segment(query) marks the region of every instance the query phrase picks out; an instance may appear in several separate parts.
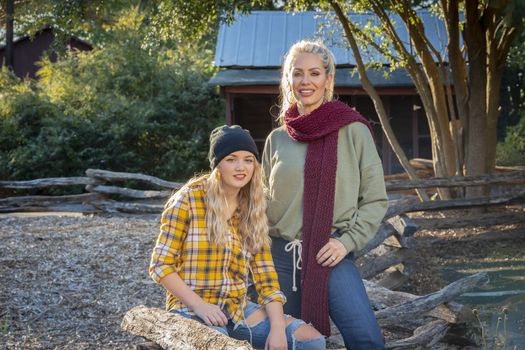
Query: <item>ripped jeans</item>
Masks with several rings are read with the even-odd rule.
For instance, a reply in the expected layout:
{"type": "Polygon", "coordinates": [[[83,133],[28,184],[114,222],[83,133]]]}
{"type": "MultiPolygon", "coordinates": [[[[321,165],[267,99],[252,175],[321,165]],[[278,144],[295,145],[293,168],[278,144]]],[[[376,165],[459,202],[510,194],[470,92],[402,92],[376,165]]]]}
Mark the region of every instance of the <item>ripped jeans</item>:
{"type": "MultiPolygon", "coordinates": [[[[258,323],[248,327],[243,320],[236,325],[231,319],[226,326],[208,326],[212,329],[236,339],[248,341],[255,349],[264,349],[266,341],[270,331],[270,323],[268,317],[258,323]]],[[[294,333],[300,325],[306,322],[296,319],[286,326],[286,333],[289,350],[322,350],[326,349],[326,343],[323,336],[314,339],[304,340],[299,340],[295,338],[294,333]]],[[[262,307],[255,303],[248,301],[244,313],[246,319],[253,313],[262,307]]],[[[198,316],[192,315],[179,311],[171,311],[181,315],[198,321],[204,323],[198,316]]]]}

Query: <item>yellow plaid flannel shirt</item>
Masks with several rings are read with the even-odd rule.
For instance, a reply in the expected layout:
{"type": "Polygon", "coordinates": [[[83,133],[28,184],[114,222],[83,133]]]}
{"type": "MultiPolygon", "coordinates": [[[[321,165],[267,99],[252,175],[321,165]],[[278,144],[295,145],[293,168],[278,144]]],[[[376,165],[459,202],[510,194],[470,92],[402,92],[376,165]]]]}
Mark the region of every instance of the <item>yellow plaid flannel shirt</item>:
{"type": "MultiPolygon", "coordinates": [[[[258,303],[264,305],[273,301],[285,302],[286,298],[281,291],[271,255],[267,246],[254,255],[243,251],[237,230],[238,218],[235,214],[229,223],[231,227],[228,244],[220,245],[208,241],[205,216],[206,208],[204,183],[198,183],[189,188],[184,188],[177,193],[174,202],[162,213],[160,233],[152,253],[149,271],[151,277],[158,283],[164,276],[176,272],[186,284],[206,302],[220,306],[224,313],[236,323],[242,320],[245,306],[249,268],[251,270],[258,296],[258,303]]],[[[172,294],[167,291],[166,310],[177,310],[192,313],[192,311],[172,294]]]]}

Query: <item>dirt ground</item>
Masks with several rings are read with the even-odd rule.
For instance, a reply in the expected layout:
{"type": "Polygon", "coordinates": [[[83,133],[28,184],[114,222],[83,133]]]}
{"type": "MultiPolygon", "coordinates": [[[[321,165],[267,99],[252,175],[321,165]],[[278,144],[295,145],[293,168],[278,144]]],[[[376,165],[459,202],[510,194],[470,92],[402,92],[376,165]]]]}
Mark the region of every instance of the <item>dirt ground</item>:
{"type": "Polygon", "coordinates": [[[83,216],[77,217],[57,216],[10,217],[2,216],[0,220],[0,344],[9,349],[130,349],[136,339],[120,330],[120,322],[125,312],[134,306],[142,304],[150,306],[163,307],[164,293],[149,277],[147,271],[149,257],[158,233],[157,220],[153,217],[136,218],[131,217],[83,216]]]}
{"type": "Polygon", "coordinates": [[[445,267],[451,265],[470,264],[476,260],[479,264],[488,263],[503,259],[509,262],[515,261],[523,264],[525,260],[525,208],[521,206],[510,206],[506,207],[492,208],[485,212],[473,213],[466,210],[453,210],[410,214],[409,216],[416,221],[420,228],[416,233],[413,248],[415,252],[413,265],[415,269],[407,283],[400,289],[415,294],[427,294],[445,286],[451,282],[443,279],[440,272],[445,267]],[[445,227],[439,229],[431,227],[431,222],[438,222],[437,225],[445,227]],[[492,224],[496,221],[505,221],[505,223],[492,224]]]}
{"type": "MultiPolygon", "coordinates": [[[[139,339],[120,331],[120,322],[125,312],[132,307],[141,304],[157,307],[164,307],[164,291],[148,277],[147,268],[151,251],[158,233],[158,216],[114,216],[92,215],[87,216],[39,215],[0,215],[0,349],[130,349],[139,339]]],[[[514,224],[450,229],[422,229],[416,234],[415,245],[417,262],[415,271],[403,290],[418,294],[427,294],[447,284],[440,276],[439,269],[442,264],[455,263],[481,257],[490,257],[496,244],[508,250],[509,259],[522,259],[525,251],[525,212],[522,207],[505,210],[514,217],[514,224]]],[[[430,216],[437,218],[465,218],[465,212],[457,211],[446,213],[435,213],[430,216]]],[[[503,214],[496,211],[482,216],[491,215],[495,217],[503,214]]],[[[418,220],[422,215],[413,215],[418,220]]],[[[476,221],[475,216],[467,219],[476,221]]]]}

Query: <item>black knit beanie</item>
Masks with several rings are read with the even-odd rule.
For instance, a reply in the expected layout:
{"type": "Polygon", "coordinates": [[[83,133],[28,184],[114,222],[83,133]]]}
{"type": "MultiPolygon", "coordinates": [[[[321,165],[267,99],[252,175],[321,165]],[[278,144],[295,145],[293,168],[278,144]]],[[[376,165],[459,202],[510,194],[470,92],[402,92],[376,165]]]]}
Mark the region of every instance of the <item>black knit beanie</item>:
{"type": "Polygon", "coordinates": [[[259,153],[255,143],[249,131],[237,125],[230,126],[224,125],[214,129],[210,135],[210,141],[209,160],[211,169],[215,168],[223,158],[234,152],[241,150],[251,152],[260,163],[259,153]]]}

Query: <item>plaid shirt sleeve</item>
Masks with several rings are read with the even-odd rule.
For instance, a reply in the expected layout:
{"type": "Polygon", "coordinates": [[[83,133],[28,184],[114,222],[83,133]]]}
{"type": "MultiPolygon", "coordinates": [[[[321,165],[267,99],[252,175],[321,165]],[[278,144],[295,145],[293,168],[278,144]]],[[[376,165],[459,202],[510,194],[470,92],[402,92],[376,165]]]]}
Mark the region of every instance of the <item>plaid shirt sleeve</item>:
{"type": "Polygon", "coordinates": [[[182,247],[187,235],[189,224],[189,201],[186,193],[179,192],[172,205],[165,209],[162,215],[160,233],[152,253],[149,269],[149,273],[151,277],[155,282],[159,283],[161,279],[167,275],[175,272],[179,272],[180,268],[180,260],[182,247]]]}
{"type": "Polygon", "coordinates": [[[277,274],[274,265],[272,257],[268,246],[265,245],[252,259],[250,265],[251,268],[255,286],[259,296],[257,301],[261,305],[265,305],[271,302],[276,301],[280,302],[284,304],[286,302],[286,298],[283,292],[281,292],[277,274]]]}

